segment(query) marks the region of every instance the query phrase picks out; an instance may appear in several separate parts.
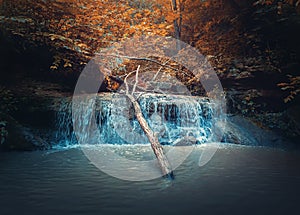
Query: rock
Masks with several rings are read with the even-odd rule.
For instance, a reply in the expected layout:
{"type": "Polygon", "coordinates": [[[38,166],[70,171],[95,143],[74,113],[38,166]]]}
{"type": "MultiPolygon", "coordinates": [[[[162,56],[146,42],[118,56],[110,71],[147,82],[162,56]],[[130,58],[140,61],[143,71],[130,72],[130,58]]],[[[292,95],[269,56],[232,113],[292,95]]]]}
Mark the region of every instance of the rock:
{"type": "Polygon", "coordinates": [[[300,121],[299,106],[295,105],[297,106],[293,106],[282,112],[269,113],[261,114],[256,114],[256,118],[255,120],[264,127],[265,127],[273,131],[278,135],[282,136],[292,142],[296,143],[296,145],[299,145],[300,129],[300,121]]]}
{"type": "Polygon", "coordinates": [[[224,129],[224,133],[222,142],[225,142],[237,144],[263,146],[282,146],[285,144],[286,140],[275,133],[269,130],[262,129],[250,120],[241,116],[230,116],[228,117],[226,125],[224,129]]]}
{"type": "Polygon", "coordinates": [[[300,105],[296,105],[294,106],[289,108],[286,112],[287,116],[291,122],[292,121],[295,125],[295,130],[298,130],[298,134],[300,135],[300,110],[299,112],[300,108],[300,105]]]}
{"type": "Polygon", "coordinates": [[[44,149],[49,148],[49,145],[44,141],[40,138],[34,135],[26,128],[21,125],[14,119],[10,116],[6,114],[2,113],[0,113],[0,150],[11,151],[9,150],[26,151],[30,151],[40,149],[44,149]]]}
{"type": "Polygon", "coordinates": [[[248,145],[258,145],[258,141],[249,134],[246,129],[243,123],[239,122],[240,121],[245,120],[241,118],[243,117],[235,116],[230,116],[232,117],[228,117],[227,120],[226,125],[218,125],[223,127],[224,131],[222,142],[237,144],[248,145]]]}

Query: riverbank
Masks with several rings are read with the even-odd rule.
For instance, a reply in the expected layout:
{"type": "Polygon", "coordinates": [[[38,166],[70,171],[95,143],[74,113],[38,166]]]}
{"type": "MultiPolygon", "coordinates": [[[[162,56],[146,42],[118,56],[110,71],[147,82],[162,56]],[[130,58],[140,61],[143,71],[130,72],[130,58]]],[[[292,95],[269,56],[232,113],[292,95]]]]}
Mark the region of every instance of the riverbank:
{"type": "MultiPolygon", "coordinates": [[[[20,84],[2,91],[9,95],[6,105],[12,105],[13,108],[10,113],[0,115],[3,123],[9,123],[2,126],[3,132],[8,130],[8,124],[12,124],[9,129],[9,133],[2,135],[14,136],[15,131],[26,129],[33,132],[31,140],[35,141],[28,145],[27,143],[23,145],[21,140],[23,135],[19,135],[19,139],[13,139],[9,140],[12,147],[1,147],[7,150],[30,150],[51,148],[51,144],[49,138],[51,135],[45,133],[54,133],[58,128],[56,127],[58,122],[57,115],[60,109],[60,106],[70,99],[72,95],[70,89],[64,88],[57,84],[50,83],[39,81],[35,81],[28,79],[24,79],[20,84]],[[8,116],[12,120],[7,120],[8,116]]],[[[287,110],[275,113],[253,114],[247,117],[240,114],[231,113],[227,113],[227,122],[224,135],[222,141],[236,144],[249,145],[266,146],[284,148],[295,148],[299,147],[298,142],[299,128],[297,115],[297,111],[287,110]]]]}

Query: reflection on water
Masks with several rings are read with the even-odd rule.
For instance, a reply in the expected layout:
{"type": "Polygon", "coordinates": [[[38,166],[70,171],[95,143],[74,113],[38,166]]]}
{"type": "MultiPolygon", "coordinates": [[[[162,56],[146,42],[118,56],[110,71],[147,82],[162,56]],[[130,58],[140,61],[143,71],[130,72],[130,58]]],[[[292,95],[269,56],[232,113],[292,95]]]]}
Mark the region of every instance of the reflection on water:
{"type": "MultiPolygon", "coordinates": [[[[183,164],[175,172],[176,178],[173,182],[160,178],[152,181],[136,182],[123,181],[104,174],[91,164],[79,149],[55,150],[46,152],[0,153],[0,201],[1,215],[12,214],[102,214],[216,214],[287,214],[291,211],[299,210],[297,206],[300,187],[300,153],[266,148],[227,145],[220,148],[213,158],[206,166],[199,168],[198,163],[199,156],[204,146],[198,146],[183,164]]],[[[133,151],[126,146],[120,146],[116,150],[121,155],[131,156],[133,151]]],[[[151,146],[140,146],[136,148],[134,156],[141,155],[147,156],[145,148],[151,146]]]]}

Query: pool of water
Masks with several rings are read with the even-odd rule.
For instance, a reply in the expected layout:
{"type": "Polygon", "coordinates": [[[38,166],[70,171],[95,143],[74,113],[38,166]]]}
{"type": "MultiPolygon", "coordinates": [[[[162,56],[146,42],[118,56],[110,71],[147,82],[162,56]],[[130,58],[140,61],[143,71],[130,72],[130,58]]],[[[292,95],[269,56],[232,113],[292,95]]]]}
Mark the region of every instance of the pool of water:
{"type": "MultiPolygon", "coordinates": [[[[206,166],[198,167],[199,156],[206,146],[197,146],[193,152],[180,167],[175,170],[175,181],[160,178],[149,181],[138,182],[124,181],[110,176],[97,169],[84,155],[80,148],[76,148],[47,151],[0,153],[0,215],[26,214],[30,215],[67,214],[99,214],[103,215],[118,214],[292,214],[300,214],[299,204],[300,194],[300,151],[287,151],[279,149],[259,147],[251,147],[232,145],[224,145],[218,149],[212,160],[206,166]]],[[[117,146],[120,154],[132,151],[132,146],[117,146]]],[[[150,148],[150,146],[136,146],[134,151],[142,154],[150,148]]]]}

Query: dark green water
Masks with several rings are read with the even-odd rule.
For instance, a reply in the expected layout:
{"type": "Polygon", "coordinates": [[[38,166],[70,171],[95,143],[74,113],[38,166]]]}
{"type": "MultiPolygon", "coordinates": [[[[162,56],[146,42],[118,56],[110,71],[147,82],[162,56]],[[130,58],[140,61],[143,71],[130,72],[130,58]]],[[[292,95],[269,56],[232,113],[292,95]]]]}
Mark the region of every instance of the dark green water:
{"type": "MultiPolygon", "coordinates": [[[[43,151],[15,153],[0,153],[0,215],[23,214],[27,215],[70,214],[82,214],[86,215],[93,214],[105,215],[114,214],[300,214],[300,152],[293,152],[274,149],[254,147],[228,146],[220,148],[208,164],[200,168],[197,164],[200,153],[204,149],[199,145],[183,164],[175,171],[176,179],[172,182],[160,178],[152,181],[138,182],[123,181],[112,177],[103,173],[91,164],[79,148],[54,151],[43,151]]],[[[125,145],[121,150],[127,150],[125,145]]]]}

